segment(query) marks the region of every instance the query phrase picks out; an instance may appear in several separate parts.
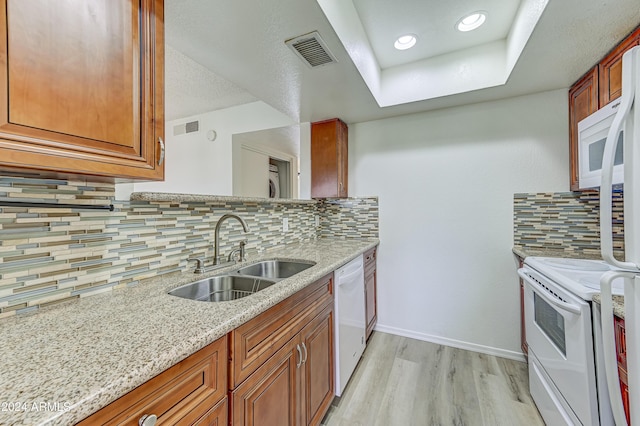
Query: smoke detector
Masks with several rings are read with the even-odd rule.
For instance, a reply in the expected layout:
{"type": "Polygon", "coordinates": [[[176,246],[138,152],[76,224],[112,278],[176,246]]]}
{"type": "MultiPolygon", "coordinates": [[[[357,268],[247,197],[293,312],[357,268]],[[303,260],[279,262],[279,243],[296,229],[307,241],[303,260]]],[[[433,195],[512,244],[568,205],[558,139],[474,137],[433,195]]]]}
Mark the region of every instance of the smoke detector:
{"type": "Polygon", "coordinates": [[[285,44],[292,49],[297,56],[302,59],[305,64],[312,68],[313,68],[337,62],[336,58],[329,50],[326,44],[317,31],[312,32],[285,41],[285,44]]]}

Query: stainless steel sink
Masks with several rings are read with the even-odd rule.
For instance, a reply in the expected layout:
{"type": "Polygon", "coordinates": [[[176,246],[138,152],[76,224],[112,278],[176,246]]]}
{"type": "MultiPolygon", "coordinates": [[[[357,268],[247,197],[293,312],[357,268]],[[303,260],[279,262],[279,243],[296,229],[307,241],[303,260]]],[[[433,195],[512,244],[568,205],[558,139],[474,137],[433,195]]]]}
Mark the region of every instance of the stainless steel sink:
{"type": "Polygon", "coordinates": [[[181,286],[169,292],[169,294],[179,297],[193,300],[215,302],[235,300],[249,295],[275,284],[275,281],[256,277],[248,277],[236,275],[224,275],[220,276],[216,276],[192,283],[181,286]]]}
{"type": "Polygon", "coordinates": [[[237,271],[238,274],[277,280],[288,278],[315,265],[315,262],[299,261],[267,260],[269,261],[262,261],[242,268],[237,271]]]}

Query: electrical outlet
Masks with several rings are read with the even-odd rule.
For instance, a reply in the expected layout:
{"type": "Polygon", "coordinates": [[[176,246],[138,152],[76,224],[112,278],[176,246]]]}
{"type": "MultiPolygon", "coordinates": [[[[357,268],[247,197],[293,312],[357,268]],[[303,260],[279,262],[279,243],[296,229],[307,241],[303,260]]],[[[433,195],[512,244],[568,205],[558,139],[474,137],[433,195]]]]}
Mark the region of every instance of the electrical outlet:
{"type": "Polygon", "coordinates": [[[283,218],[282,224],[282,228],[283,232],[287,232],[289,229],[289,223],[288,218],[283,218]]]}
{"type": "Polygon", "coordinates": [[[320,226],[320,222],[319,215],[315,215],[315,226],[318,227],[320,226]]]}

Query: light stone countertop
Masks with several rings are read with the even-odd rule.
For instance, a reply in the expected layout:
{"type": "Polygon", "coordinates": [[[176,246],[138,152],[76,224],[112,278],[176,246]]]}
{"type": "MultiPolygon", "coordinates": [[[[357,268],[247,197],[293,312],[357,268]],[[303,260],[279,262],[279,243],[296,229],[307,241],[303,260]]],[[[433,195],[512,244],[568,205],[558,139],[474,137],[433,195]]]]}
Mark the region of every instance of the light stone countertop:
{"type": "Polygon", "coordinates": [[[131,194],[130,199],[132,201],[165,202],[178,202],[187,203],[192,202],[215,203],[219,203],[223,204],[236,202],[247,203],[260,203],[283,204],[317,204],[318,200],[310,199],[271,198],[229,196],[210,195],[194,194],[171,193],[138,192],[131,194]]]}
{"type": "Polygon", "coordinates": [[[191,270],[148,279],[134,286],[41,309],[34,313],[0,319],[0,425],[69,425],[81,420],[247,321],[378,244],[378,239],[326,239],[283,246],[267,251],[258,258],[249,259],[248,263],[264,259],[294,259],[315,261],[316,265],[290,278],[281,281],[255,294],[235,301],[214,303],[193,301],[168,295],[168,291],[183,284],[236,269],[241,264],[196,276],[191,270]]]}
{"type": "Polygon", "coordinates": [[[578,253],[571,251],[556,249],[547,249],[533,248],[518,246],[512,246],[512,252],[519,257],[524,258],[532,256],[539,257],[574,258],[589,259],[602,260],[599,250],[592,253],[578,253]]]}
{"type": "MultiPolygon", "coordinates": [[[[625,319],[624,296],[618,295],[612,295],[612,302],[614,315],[620,318],[625,319]]],[[[601,294],[597,294],[593,296],[592,301],[599,304],[601,303],[601,294]]]]}

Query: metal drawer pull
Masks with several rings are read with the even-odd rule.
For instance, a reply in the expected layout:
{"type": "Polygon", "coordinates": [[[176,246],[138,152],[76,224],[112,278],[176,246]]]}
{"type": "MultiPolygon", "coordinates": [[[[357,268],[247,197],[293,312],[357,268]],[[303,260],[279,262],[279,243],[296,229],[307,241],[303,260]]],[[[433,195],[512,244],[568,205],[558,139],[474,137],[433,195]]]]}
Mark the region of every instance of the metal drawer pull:
{"type": "Polygon", "coordinates": [[[304,360],[301,362],[305,365],[308,358],[308,352],[305,344],[303,341],[302,346],[304,350],[304,360]]]}
{"type": "Polygon", "coordinates": [[[158,139],[161,149],[160,157],[158,163],[158,165],[162,165],[163,162],[165,157],[165,145],[163,140],[162,137],[159,137],[158,139]]]}
{"type": "Polygon", "coordinates": [[[144,414],[138,421],[139,426],[153,426],[155,425],[157,420],[157,416],[153,414],[149,415],[144,414]]]}
{"type": "Polygon", "coordinates": [[[299,361],[297,363],[297,368],[300,368],[301,364],[302,366],[302,361],[303,357],[301,347],[300,349],[300,345],[297,345],[296,348],[298,352],[299,356],[299,361]]]}

